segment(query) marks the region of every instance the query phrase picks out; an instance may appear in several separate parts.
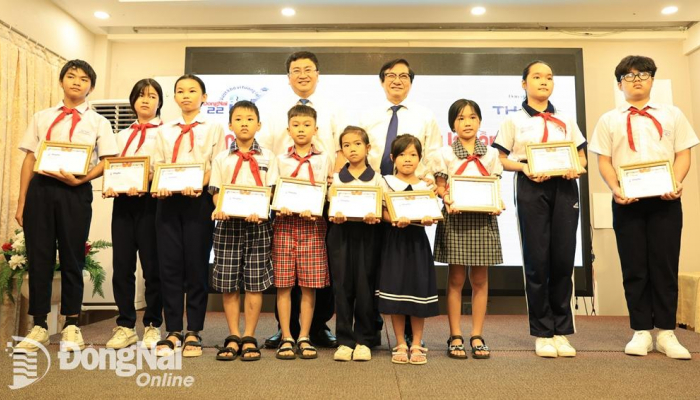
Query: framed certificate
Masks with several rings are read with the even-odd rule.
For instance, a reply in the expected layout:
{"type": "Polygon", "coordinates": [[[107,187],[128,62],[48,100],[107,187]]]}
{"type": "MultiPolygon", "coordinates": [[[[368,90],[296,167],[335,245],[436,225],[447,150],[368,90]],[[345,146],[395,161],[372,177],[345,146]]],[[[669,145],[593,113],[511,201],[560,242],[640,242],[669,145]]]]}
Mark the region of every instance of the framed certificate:
{"type": "Polygon", "coordinates": [[[396,222],[401,217],[406,217],[412,222],[419,222],[425,217],[429,217],[435,220],[442,220],[443,218],[438,200],[433,191],[403,191],[401,192],[391,192],[385,193],[386,204],[392,222],[396,222]]]}
{"type": "Polygon", "coordinates": [[[83,176],[87,174],[93,151],[93,146],[80,144],[46,141],[42,141],[37,155],[37,159],[34,168],[35,172],[43,171],[54,172],[58,172],[62,169],[67,172],[77,176],[83,176]]]}
{"type": "Polygon", "coordinates": [[[268,220],[269,218],[271,191],[270,187],[247,186],[231,185],[223,185],[219,193],[217,200],[216,212],[224,212],[226,215],[238,218],[244,218],[256,213],[261,220],[268,220]]]}
{"type": "Polygon", "coordinates": [[[500,178],[495,176],[484,176],[480,177],[462,176],[452,176],[449,181],[449,188],[450,196],[453,202],[452,208],[460,211],[477,212],[495,212],[501,210],[500,185],[500,178]]]}
{"type": "Polygon", "coordinates": [[[377,218],[381,218],[382,212],[382,191],[381,187],[375,186],[355,186],[350,185],[346,186],[333,186],[330,190],[330,203],[328,215],[332,217],[339,211],[349,220],[362,221],[367,214],[373,213],[377,218]]]}
{"type": "Polygon", "coordinates": [[[541,173],[550,176],[561,176],[566,174],[569,170],[574,169],[580,172],[581,168],[577,149],[572,142],[552,142],[548,143],[528,144],[526,148],[527,155],[528,167],[531,173],[541,173]]]}
{"type": "Polygon", "coordinates": [[[105,192],[108,188],[112,188],[116,193],[126,193],[132,188],[137,188],[139,193],[144,193],[148,192],[150,159],[147,155],[146,157],[110,157],[105,159],[103,185],[102,191],[105,192]]]}
{"type": "Polygon", "coordinates": [[[151,187],[151,192],[156,192],[161,189],[166,189],[172,192],[181,192],[188,187],[192,187],[197,191],[201,191],[203,187],[205,168],[204,163],[194,163],[190,164],[157,164],[155,167],[154,177],[151,187]]]}
{"type": "Polygon", "coordinates": [[[322,216],[325,203],[326,189],[326,184],[325,180],[321,183],[312,184],[308,181],[294,178],[279,178],[276,185],[272,206],[272,210],[280,210],[285,207],[294,213],[300,213],[309,210],[313,216],[322,216]]]}
{"type": "Polygon", "coordinates": [[[644,163],[622,166],[618,168],[618,178],[620,183],[622,195],[628,198],[635,198],[656,197],[677,190],[676,182],[672,166],[669,160],[644,163]]]}

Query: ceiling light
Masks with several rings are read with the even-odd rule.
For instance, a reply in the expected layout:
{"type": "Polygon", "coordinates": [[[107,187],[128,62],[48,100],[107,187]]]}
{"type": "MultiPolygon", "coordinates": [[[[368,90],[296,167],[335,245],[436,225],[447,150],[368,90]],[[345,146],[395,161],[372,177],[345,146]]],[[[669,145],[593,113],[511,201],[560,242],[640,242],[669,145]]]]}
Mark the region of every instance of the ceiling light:
{"type": "Polygon", "coordinates": [[[669,6],[662,9],[661,13],[665,15],[668,15],[676,13],[678,11],[678,7],[674,6],[669,6]]]}
{"type": "Polygon", "coordinates": [[[282,15],[289,17],[293,16],[297,13],[296,12],[293,8],[291,8],[288,7],[281,10],[282,15]]]}
{"type": "Polygon", "coordinates": [[[110,16],[107,12],[101,11],[96,11],[95,13],[94,11],[94,16],[99,19],[106,19],[110,18],[110,16]]]}
{"type": "Polygon", "coordinates": [[[471,14],[479,16],[485,14],[486,10],[484,7],[478,6],[477,7],[473,7],[471,10],[471,14]]]}

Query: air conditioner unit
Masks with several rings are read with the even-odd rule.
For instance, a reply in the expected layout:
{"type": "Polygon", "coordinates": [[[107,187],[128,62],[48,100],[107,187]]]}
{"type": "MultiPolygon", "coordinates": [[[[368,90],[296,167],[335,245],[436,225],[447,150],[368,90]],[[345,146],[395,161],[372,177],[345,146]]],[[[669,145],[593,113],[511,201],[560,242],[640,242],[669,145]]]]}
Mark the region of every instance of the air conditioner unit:
{"type": "Polygon", "coordinates": [[[127,128],[138,118],[131,108],[128,100],[122,99],[118,99],[116,100],[98,100],[89,102],[92,109],[109,120],[115,133],[127,128]]]}

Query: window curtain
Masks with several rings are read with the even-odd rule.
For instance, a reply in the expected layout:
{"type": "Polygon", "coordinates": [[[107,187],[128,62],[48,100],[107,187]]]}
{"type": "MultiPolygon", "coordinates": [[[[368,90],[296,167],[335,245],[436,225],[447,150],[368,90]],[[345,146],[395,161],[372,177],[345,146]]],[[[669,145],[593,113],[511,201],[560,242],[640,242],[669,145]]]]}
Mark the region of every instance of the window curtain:
{"type": "Polygon", "coordinates": [[[20,170],[25,154],[18,147],[30,119],[36,112],[56,104],[62,99],[58,78],[60,70],[66,60],[55,55],[34,42],[8,28],[0,26],[0,242],[5,242],[18,226],[15,218],[20,181],[20,170]]]}

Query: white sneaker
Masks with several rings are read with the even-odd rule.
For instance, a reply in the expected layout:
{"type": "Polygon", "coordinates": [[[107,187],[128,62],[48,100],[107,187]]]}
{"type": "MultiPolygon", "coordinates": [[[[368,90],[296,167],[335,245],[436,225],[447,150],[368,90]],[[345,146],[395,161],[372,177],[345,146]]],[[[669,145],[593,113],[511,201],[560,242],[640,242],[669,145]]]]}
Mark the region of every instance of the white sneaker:
{"type": "Polygon", "coordinates": [[[353,355],[352,357],[353,361],[367,361],[371,360],[371,350],[367,346],[359,344],[357,344],[354,350],[353,355]]]}
{"type": "Polygon", "coordinates": [[[554,344],[553,338],[536,338],[536,355],[547,358],[556,358],[558,355],[557,350],[554,344]]]}
{"type": "Polygon", "coordinates": [[[21,350],[26,353],[32,352],[36,352],[39,348],[37,344],[38,343],[44,346],[46,346],[50,343],[48,331],[41,326],[35,325],[23,340],[14,347],[17,351],[17,349],[21,350]]]}
{"type": "Polygon", "coordinates": [[[82,350],[86,347],[82,336],[80,328],[75,325],[69,325],[62,330],[61,334],[60,351],[71,352],[77,350],[82,350]]]}
{"type": "Polygon", "coordinates": [[[340,345],[334,354],[334,360],[337,361],[351,361],[353,357],[353,349],[347,346],[341,345],[340,345]]]}
{"type": "Polygon", "coordinates": [[[116,349],[121,349],[137,343],[138,337],[135,330],[127,327],[118,326],[113,329],[113,334],[109,341],[105,344],[107,348],[116,349]]]}
{"type": "Polygon", "coordinates": [[[561,335],[555,335],[553,338],[554,345],[557,351],[558,356],[563,357],[576,357],[576,351],[565,336],[561,335]]]}
{"type": "Polygon", "coordinates": [[[151,349],[155,347],[157,342],[161,340],[161,335],[160,328],[155,327],[151,324],[147,327],[145,327],[142,344],[142,348],[151,349]]]}
{"type": "Polygon", "coordinates": [[[634,335],[630,342],[626,345],[624,353],[629,355],[646,356],[648,352],[653,350],[652,336],[649,331],[643,330],[639,331],[635,331],[634,335]]]}
{"type": "Polygon", "coordinates": [[[656,345],[656,349],[667,356],[674,359],[681,359],[685,360],[692,358],[688,350],[680,344],[672,330],[660,330],[657,336],[656,345]]]}

